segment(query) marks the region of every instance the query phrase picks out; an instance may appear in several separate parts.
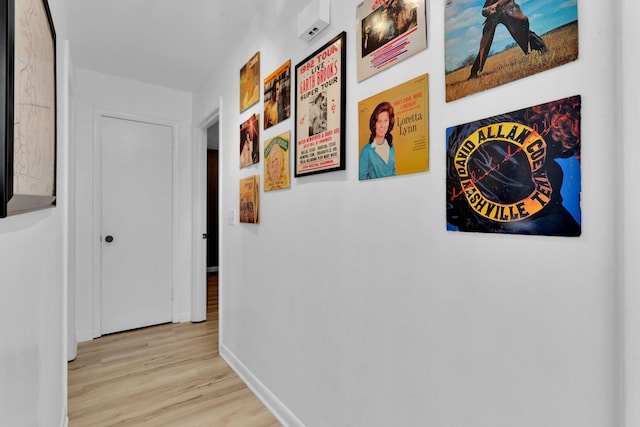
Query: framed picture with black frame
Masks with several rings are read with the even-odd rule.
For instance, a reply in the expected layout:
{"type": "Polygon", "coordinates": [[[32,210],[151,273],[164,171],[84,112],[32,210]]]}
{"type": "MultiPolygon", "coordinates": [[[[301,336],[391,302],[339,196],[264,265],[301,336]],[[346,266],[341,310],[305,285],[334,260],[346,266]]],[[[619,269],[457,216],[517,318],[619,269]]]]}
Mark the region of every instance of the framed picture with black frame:
{"type": "Polygon", "coordinates": [[[345,124],[346,112],[344,106],[346,98],[346,32],[342,32],[305,59],[296,65],[295,132],[295,177],[346,169],[345,138],[345,124]]]}
{"type": "Polygon", "coordinates": [[[56,197],[56,36],[49,6],[46,0],[5,0],[0,3],[0,18],[6,30],[0,33],[0,99],[0,130],[2,134],[0,145],[0,217],[51,207],[55,205],[56,197]]]}

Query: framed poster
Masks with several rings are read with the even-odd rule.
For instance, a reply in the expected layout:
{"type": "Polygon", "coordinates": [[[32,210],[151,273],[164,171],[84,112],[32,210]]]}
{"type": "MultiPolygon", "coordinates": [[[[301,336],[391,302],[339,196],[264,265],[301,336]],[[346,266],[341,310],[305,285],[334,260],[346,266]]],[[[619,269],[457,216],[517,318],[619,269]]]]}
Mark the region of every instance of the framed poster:
{"type": "Polygon", "coordinates": [[[346,95],[346,54],[345,50],[346,32],[342,32],[296,66],[296,88],[295,157],[295,177],[345,169],[346,162],[344,129],[346,113],[344,107],[346,95]]]}
{"type": "Polygon", "coordinates": [[[445,19],[445,70],[446,102],[451,101],[541,72],[576,60],[578,56],[578,23],[577,0],[556,1],[552,0],[529,1],[523,0],[446,0],[445,19]]]}
{"type": "Polygon", "coordinates": [[[289,60],[281,66],[264,80],[264,130],[290,117],[290,88],[291,74],[290,76],[291,61],[289,60]]]}
{"type": "Polygon", "coordinates": [[[260,194],[259,189],[259,183],[260,179],[259,175],[254,175],[240,180],[240,207],[239,205],[240,219],[240,223],[252,223],[259,224],[259,198],[260,194]]]}
{"type": "Polygon", "coordinates": [[[291,132],[288,131],[265,142],[264,151],[264,192],[290,188],[290,175],[289,156],[290,136],[291,132]]]}
{"type": "Polygon", "coordinates": [[[260,97],[260,52],[256,52],[240,70],[240,112],[242,112],[259,101],[260,97]]]}
{"type": "Polygon", "coordinates": [[[239,166],[241,169],[252,165],[258,163],[260,159],[259,152],[260,124],[259,125],[260,118],[259,114],[253,114],[244,122],[240,126],[240,142],[239,146],[240,150],[239,161],[239,166]]]}
{"type": "Polygon", "coordinates": [[[365,0],[357,6],[356,44],[357,48],[357,76],[359,82],[423,50],[427,48],[426,17],[425,0],[365,0]]]}
{"type": "Polygon", "coordinates": [[[391,88],[358,103],[359,151],[359,179],[364,180],[428,171],[429,132],[428,125],[428,75],[424,74],[398,86],[391,88]]]}
{"type": "Polygon", "coordinates": [[[4,102],[0,102],[2,137],[0,153],[0,217],[53,206],[56,198],[56,36],[47,0],[5,0],[0,4],[0,18],[6,31],[0,32],[0,42],[3,47],[0,52],[4,66],[0,72],[0,92],[4,102]]]}
{"type": "Polygon", "coordinates": [[[580,148],[581,144],[581,96],[567,98],[456,126],[447,129],[447,197],[446,206],[448,230],[455,231],[563,236],[579,236],[581,232],[581,210],[580,206],[581,184],[580,148]]]}

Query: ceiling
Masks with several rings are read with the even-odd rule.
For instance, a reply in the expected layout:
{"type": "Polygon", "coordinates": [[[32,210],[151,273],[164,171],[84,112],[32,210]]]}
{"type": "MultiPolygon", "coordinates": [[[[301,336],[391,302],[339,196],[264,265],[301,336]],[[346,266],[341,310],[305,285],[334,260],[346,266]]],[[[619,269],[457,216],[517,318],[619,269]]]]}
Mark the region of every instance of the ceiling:
{"type": "Polygon", "coordinates": [[[239,23],[247,21],[247,10],[255,17],[260,16],[262,11],[271,2],[264,0],[233,0],[229,1],[209,0],[66,0],[67,29],[73,66],[195,93],[212,76],[230,42],[240,34],[242,27],[239,23]]]}

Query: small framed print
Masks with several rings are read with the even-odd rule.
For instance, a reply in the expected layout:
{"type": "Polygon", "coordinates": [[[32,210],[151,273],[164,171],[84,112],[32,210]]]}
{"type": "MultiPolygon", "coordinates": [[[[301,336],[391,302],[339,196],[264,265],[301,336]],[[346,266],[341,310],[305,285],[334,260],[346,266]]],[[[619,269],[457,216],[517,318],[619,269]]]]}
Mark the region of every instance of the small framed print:
{"type": "Polygon", "coordinates": [[[260,98],[260,52],[256,52],[240,70],[240,112],[242,112],[258,102],[260,98]]]}
{"type": "Polygon", "coordinates": [[[359,82],[427,48],[425,0],[365,0],[357,6],[356,44],[357,48],[357,76],[359,82]]]}

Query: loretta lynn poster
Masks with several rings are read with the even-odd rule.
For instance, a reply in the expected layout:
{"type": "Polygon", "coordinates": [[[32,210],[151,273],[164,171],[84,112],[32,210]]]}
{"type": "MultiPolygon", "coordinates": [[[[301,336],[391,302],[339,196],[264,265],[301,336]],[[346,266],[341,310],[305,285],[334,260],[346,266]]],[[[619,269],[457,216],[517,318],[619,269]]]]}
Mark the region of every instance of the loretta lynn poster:
{"type": "Polygon", "coordinates": [[[345,169],[346,163],[344,129],[345,123],[346,81],[346,55],[345,51],[346,33],[342,32],[296,66],[295,147],[295,177],[345,169]]]}
{"type": "Polygon", "coordinates": [[[357,48],[357,74],[359,82],[423,50],[427,47],[425,0],[366,0],[357,6],[356,44],[357,48]]]}
{"type": "Polygon", "coordinates": [[[541,72],[576,60],[578,56],[578,23],[577,0],[445,0],[445,67],[446,101],[451,101],[541,72]]]}
{"type": "Polygon", "coordinates": [[[359,180],[365,180],[427,171],[429,162],[428,95],[428,75],[424,74],[402,84],[379,93],[358,103],[359,149],[359,180]]]}
{"type": "Polygon", "coordinates": [[[581,184],[581,96],[574,96],[547,103],[447,128],[447,192],[446,196],[447,230],[455,231],[561,236],[579,236],[581,232],[581,210],[580,206],[581,184]]]}

